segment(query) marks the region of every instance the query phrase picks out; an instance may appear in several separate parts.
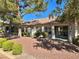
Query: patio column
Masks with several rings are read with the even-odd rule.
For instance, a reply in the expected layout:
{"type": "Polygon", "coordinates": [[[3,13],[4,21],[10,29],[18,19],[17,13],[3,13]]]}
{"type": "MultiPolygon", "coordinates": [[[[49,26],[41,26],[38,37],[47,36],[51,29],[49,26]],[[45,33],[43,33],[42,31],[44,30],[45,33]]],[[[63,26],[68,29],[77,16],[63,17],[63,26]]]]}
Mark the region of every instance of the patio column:
{"type": "Polygon", "coordinates": [[[3,28],[0,28],[1,29],[5,32],[0,33],[3,37],[4,36],[6,32],[6,27],[4,25],[3,28]]]}
{"type": "Polygon", "coordinates": [[[32,33],[31,27],[29,27],[28,26],[27,31],[31,37],[31,31],[32,33]]]}
{"type": "Polygon", "coordinates": [[[5,33],[5,26],[3,26],[3,30],[5,33]]]}
{"type": "Polygon", "coordinates": [[[72,42],[73,32],[72,34],[73,29],[71,25],[68,27],[68,38],[70,43],[72,43],[72,42]]]}
{"type": "Polygon", "coordinates": [[[24,32],[26,32],[26,27],[24,27],[24,32]]]}
{"type": "Polygon", "coordinates": [[[33,38],[36,31],[36,27],[33,27],[32,30],[31,35],[33,38]]]}
{"type": "Polygon", "coordinates": [[[29,32],[29,34],[31,30],[30,26],[28,29],[27,27],[27,32],[29,32]]]}
{"type": "Polygon", "coordinates": [[[74,25],[75,29],[75,38],[77,38],[78,34],[78,24],[76,20],[75,21],[75,25],[74,23],[75,27],[74,25]]]}
{"type": "Polygon", "coordinates": [[[18,36],[21,37],[22,37],[22,32],[20,27],[18,30],[18,36]]]}
{"type": "Polygon", "coordinates": [[[44,32],[44,26],[42,26],[42,32],[44,32]]]}
{"type": "Polygon", "coordinates": [[[55,26],[52,26],[51,31],[52,29],[52,39],[55,39],[55,26]]]}

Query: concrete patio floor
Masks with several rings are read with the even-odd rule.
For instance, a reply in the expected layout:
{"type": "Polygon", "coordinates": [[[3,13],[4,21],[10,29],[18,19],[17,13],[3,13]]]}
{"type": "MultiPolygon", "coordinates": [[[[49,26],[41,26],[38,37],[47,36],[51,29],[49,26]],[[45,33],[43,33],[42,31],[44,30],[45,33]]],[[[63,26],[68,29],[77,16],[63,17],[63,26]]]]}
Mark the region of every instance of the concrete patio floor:
{"type": "Polygon", "coordinates": [[[38,41],[36,39],[28,37],[22,37],[20,38],[16,38],[12,40],[15,41],[16,41],[22,44],[23,46],[23,54],[28,55],[25,57],[26,56],[21,56],[18,58],[16,59],[79,59],[79,52],[75,51],[76,50],[70,51],[69,52],[67,47],[67,49],[62,49],[58,50],[55,48],[53,48],[50,50],[40,47],[34,47],[35,45],[38,41]],[[27,57],[29,58],[26,58],[27,57]],[[33,58],[30,58],[31,57],[33,58]]]}

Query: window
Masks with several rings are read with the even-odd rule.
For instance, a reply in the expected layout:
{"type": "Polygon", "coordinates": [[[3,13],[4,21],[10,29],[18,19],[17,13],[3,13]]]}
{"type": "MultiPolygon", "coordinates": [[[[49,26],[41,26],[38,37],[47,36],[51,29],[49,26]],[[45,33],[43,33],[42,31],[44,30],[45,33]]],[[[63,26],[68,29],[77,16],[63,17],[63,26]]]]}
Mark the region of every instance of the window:
{"type": "Polygon", "coordinates": [[[55,35],[57,38],[61,38],[66,39],[68,38],[68,26],[55,26],[55,35]]]}

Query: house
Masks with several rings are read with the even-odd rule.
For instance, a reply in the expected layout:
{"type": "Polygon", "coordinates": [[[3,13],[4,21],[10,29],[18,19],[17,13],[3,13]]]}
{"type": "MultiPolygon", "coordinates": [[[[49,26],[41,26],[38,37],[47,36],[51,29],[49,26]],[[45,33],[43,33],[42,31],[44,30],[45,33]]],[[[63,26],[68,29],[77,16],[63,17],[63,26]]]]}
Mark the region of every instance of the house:
{"type": "Polygon", "coordinates": [[[60,22],[55,20],[57,20],[57,17],[49,17],[51,18],[47,17],[49,18],[44,18],[35,20],[28,22],[27,22],[23,24],[27,27],[24,27],[25,31],[29,32],[30,34],[31,32],[31,36],[34,37],[34,33],[38,30],[44,31],[48,32],[48,37],[51,36],[51,39],[55,39],[68,40],[69,42],[73,42],[72,41],[73,38],[77,38],[77,37],[79,34],[79,26],[78,28],[79,24],[78,21],[74,22],[67,22],[69,21],[65,22],[60,22]]]}
{"type": "Polygon", "coordinates": [[[5,21],[0,19],[0,37],[8,36],[13,35],[18,35],[19,31],[18,31],[20,26],[22,26],[18,23],[13,23],[9,21],[11,20],[5,20],[5,21]]]}

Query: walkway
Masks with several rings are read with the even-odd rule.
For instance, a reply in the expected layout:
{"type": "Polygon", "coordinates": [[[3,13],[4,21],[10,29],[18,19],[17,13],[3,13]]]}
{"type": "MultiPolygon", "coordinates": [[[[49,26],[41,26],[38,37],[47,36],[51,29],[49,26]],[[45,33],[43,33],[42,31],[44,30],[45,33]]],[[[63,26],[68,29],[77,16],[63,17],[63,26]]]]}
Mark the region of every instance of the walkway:
{"type": "Polygon", "coordinates": [[[10,59],[5,56],[1,54],[0,55],[0,59],[10,59]]]}
{"type": "MultiPolygon", "coordinates": [[[[34,47],[38,41],[36,39],[33,38],[29,38],[29,37],[22,37],[22,38],[17,38],[13,40],[16,41],[22,44],[24,48],[24,53],[25,55],[28,55],[25,57],[23,56],[18,59],[27,59],[26,57],[28,56],[29,57],[31,56],[31,58],[28,58],[28,59],[35,59],[36,58],[36,59],[79,59],[79,53],[76,50],[73,50],[73,47],[72,47],[72,50],[70,50],[71,48],[70,46],[67,46],[67,47],[63,46],[64,48],[59,50],[55,47],[50,50],[41,47],[34,47]],[[69,48],[66,48],[69,47],[69,48]],[[24,58],[23,58],[24,57],[24,58]]],[[[58,47],[59,47],[59,44],[58,47]]],[[[56,45],[55,45],[56,46],[56,45]]]]}

